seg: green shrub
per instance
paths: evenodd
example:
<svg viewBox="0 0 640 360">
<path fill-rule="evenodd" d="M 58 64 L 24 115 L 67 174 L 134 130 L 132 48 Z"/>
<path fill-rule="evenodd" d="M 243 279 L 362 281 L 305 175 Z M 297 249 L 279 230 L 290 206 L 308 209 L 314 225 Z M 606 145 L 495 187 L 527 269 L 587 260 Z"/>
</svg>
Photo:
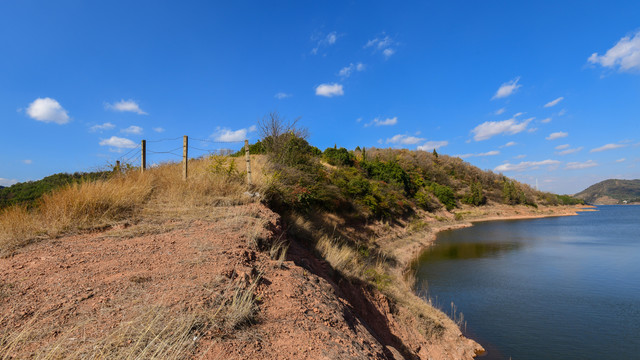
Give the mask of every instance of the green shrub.
<svg viewBox="0 0 640 360">
<path fill-rule="evenodd" d="M 482 184 L 479 182 L 473 182 L 470 186 L 470 192 L 463 198 L 463 202 L 472 205 L 478 206 L 486 204 L 487 199 L 483 193 Z"/>
<path fill-rule="evenodd" d="M 454 192 L 451 188 L 445 185 L 441 185 L 436 183 L 432 183 L 430 187 L 434 194 L 442 204 L 444 204 L 448 212 L 457 206 Z"/>
<path fill-rule="evenodd" d="M 335 166 L 352 166 L 354 162 L 354 156 L 345 148 L 342 147 L 338 149 L 334 148 L 327 148 L 322 155 L 324 160 L 328 163 Z"/>
<path fill-rule="evenodd" d="M 411 195 L 415 192 L 415 188 L 412 183 L 410 178 L 406 171 L 395 161 L 389 161 L 385 162 L 377 159 L 373 161 L 365 161 L 361 164 L 369 177 L 378 180 L 401 187 L 404 191 L 406 195 Z"/>
</svg>

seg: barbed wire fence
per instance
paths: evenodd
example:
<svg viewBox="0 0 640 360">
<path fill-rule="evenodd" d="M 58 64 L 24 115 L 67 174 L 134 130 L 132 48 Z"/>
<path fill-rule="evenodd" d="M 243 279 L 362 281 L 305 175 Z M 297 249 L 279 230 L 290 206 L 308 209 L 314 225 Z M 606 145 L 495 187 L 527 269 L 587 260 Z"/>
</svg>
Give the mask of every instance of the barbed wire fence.
<svg viewBox="0 0 640 360">
<path fill-rule="evenodd" d="M 190 159 L 195 159 L 207 156 L 229 156 L 237 152 L 230 148 L 233 145 L 241 145 L 243 141 L 224 141 L 194 138 L 186 136 L 171 138 L 166 138 L 155 140 L 143 140 L 137 145 L 124 154 L 117 158 L 115 167 L 119 171 L 122 167 L 133 168 L 139 167 L 143 173 L 147 168 L 147 164 L 152 164 L 148 161 L 150 155 L 155 158 L 152 167 L 163 161 L 168 161 L 181 159 L 183 164 L 183 177 L 185 181 L 188 177 L 188 164 Z M 249 152 L 248 140 L 244 140 L 244 148 L 246 161 L 247 173 L 247 182 L 251 186 L 251 168 Z M 182 146 L 173 148 L 178 142 L 182 137 Z M 191 142 L 196 142 L 194 146 Z"/>
</svg>

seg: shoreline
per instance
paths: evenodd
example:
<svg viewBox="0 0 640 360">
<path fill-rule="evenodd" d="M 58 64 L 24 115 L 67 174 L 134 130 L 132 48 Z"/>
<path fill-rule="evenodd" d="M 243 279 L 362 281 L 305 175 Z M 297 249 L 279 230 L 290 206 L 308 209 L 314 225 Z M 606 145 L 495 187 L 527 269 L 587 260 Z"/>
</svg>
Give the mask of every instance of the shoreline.
<svg viewBox="0 0 640 360">
<path fill-rule="evenodd" d="M 493 205 L 483 209 L 485 214 L 478 214 L 471 218 L 459 220 L 454 220 L 454 223 L 436 224 L 425 231 L 421 231 L 414 234 L 410 234 L 405 240 L 409 240 L 404 247 L 396 248 L 396 254 L 400 255 L 398 258 L 398 267 L 403 274 L 410 273 L 415 262 L 424 251 L 435 244 L 437 236 L 440 232 L 465 228 L 472 227 L 475 223 L 493 221 L 525 220 L 567 216 L 577 216 L 579 212 L 599 211 L 595 207 L 590 205 L 574 206 L 560 206 L 546 207 L 542 209 L 528 209 L 519 207 L 510 209 L 502 205 Z M 475 358 L 486 353 L 485 348 L 475 340 L 466 336 L 459 327 L 451 320 L 459 332 L 460 339 L 468 343 L 475 344 Z M 458 213 L 466 213 L 464 209 Z M 419 296 L 412 291 L 412 295 Z"/>
</svg>

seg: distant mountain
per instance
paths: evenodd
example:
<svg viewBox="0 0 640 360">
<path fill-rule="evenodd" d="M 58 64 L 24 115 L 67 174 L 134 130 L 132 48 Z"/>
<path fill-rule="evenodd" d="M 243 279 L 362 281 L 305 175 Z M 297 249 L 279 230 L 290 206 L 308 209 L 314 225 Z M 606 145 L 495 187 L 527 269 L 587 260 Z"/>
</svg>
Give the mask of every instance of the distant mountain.
<svg viewBox="0 0 640 360">
<path fill-rule="evenodd" d="M 574 195 L 575 198 L 583 199 L 586 203 L 598 205 L 609 205 L 629 203 L 640 203 L 640 179 L 632 180 L 609 179 L 595 184 L 580 192 Z"/>
</svg>

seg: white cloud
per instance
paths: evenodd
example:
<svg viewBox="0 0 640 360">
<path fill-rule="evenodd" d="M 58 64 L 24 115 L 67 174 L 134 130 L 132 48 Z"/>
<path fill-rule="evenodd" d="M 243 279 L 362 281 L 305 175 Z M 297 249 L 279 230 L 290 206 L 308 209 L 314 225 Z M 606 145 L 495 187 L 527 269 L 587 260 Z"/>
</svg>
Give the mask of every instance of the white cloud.
<svg viewBox="0 0 640 360">
<path fill-rule="evenodd" d="M 329 97 L 340 96 L 344 95 L 343 86 L 340 84 L 334 83 L 332 84 L 322 84 L 316 87 L 315 92 L 316 95 L 321 96 Z"/>
<path fill-rule="evenodd" d="M 152 129 L 154 130 L 152 131 L 158 132 L 156 133 L 161 133 L 165 131 L 165 129 L 161 127 L 156 127 Z"/>
<path fill-rule="evenodd" d="M 432 151 L 448 145 L 448 141 L 429 141 L 424 144 L 420 146 L 417 147 L 417 150 L 430 151 Z"/>
<path fill-rule="evenodd" d="M 598 164 L 592 160 L 588 160 L 584 162 L 570 162 L 566 164 L 565 169 L 573 170 L 576 169 L 583 169 L 598 166 Z"/>
<path fill-rule="evenodd" d="M 112 104 L 106 103 L 105 106 L 106 109 L 121 112 L 131 112 L 136 113 L 140 115 L 149 115 L 145 112 L 144 112 L 134 100 L 124 100 L 124 99 L 120 101 Z"/>
<path fill-rule="evenodd" d="M 541 120 L 539 121 L 542 123 L 550 123 L 552 120 L 553 119 L 549 117 Z"/>
<path fill-rule="evenodd" d="M 568 149 L 558 152 L 559 155 L 566 155 L 576 153 L 582 150 L 584 148 L 582 147 L 577 147 L 579 148 Z"/>
<path fill-rule="evenodd" d="M 514 159 L 521 159 L 526 157 L 526 155 L 522 154 L 515 156 Z"/>
<path fill-rule="evenodd" d="M 382 36 L 384 37 L 377 37 L 369 41 L 365 44 L 364 48 L 373 48 L 375 52 L 380 51 L 385 57 L 387 59 L 395 53 L 395 48 L 397 44 L 394 40 L 387 35 Z"/>
<path fill-rule="evenodd" d="M 548 165 L 557 165 L 561 163 L 560 161 L 547 159 L 542 161 L 529 161 L 521 162 L 517 164 L 506 163 L 498 166 L 493 170 L 497 172 L 514 171 L 522 171 L 531 169 L 535 169 L 541 166 Z"/>
<path fill-rule="evenodd" d="M 99 145 L 103 146 L 107 146 L 119 149 L 131 149 L 136 147 L 137 145 L 132 141 L 126 138 L 122 138 L 114 136 L 111 137 L 111 138 L 100 141 Z"/>
<path fill-rule="evenodd" d="M 355 64 L 351 63 L 350 64 L 350 65 L 341 69 L 338 74 L 340 76 L 344 78 L 346 78 L 350 76 L 354 71 L 359 72 L 364 71 L 366 67 L 364 64 L 360 63 Z"/>
<path fill-rule="evenodd" d="M 518 123 L 515 118 L 502 121 L 487 121 L 477 126 L 471 131 L 474 135 L 474 140 L 479 141 L 486 140 L 496 135 L 503 134 L 515 134 L 524 131 L 529 123 L 534 119 L 530 118 Z"/>
<path fill-rule="evenodd" d="M 26 110 L 28 116 L 35 120 L 47 123 L 65 124 L 69 122 L 69 117 L 66 110 L 54 99 L 46 97 L 47 98 L 39 98 L 33 101 Z"/>
<path fill-rule="evenodd" d="M 526 114 L 523 112 L 519 112 L 515 114 L 514 113 L 513 118 L 516 118 L 520 116 Z"/>
<path fill-rule="evenodd" d="M 517 145 L 517 143 L 513 141 L 511 141 L 507 143 L 500 147 L 509 147 Z"/>
<path fill-rule="evenodd" d="M 548 137 L 545 138 L 548 140 L 553 140 L 561 138 L 564 138 L 568 136 L 568 133 L 566 132 L 553 132 L 555 133 L 551 133 Z"/>
<path fill-rule="evenodd" d="M 317 46 L 312 49 L 311 53 L 315 55 L 316 54 L 317 54 L 320 49 L 324 47 L 328 47 L 336 43 L 338 36 L 337 34 L 335 31 L 331 32 L 326 35 L 320 34 L 311 37 L 313 41 L 317 41 L 316 45 Z"/>
<path fill-rule="evenodd" d="M 93 126 L 88 129 L 92 132 L 96 132 L 98 131 L 100 132 L 113 129 L 115 128 L 115 125 L 109 122 L 107 122 L 102 124 Z"/>
<path fill-rule="evenodd" d="M 499 115 L 503 114 L 506 110 L 506 108 L 501 108 L 497 110 L 494 113 L 495 115 Z"/>
<path fill-rule="evenodd" d="M 624 144 L 614 144 L 610 143 L 612 144 L 607 144 L 603 146 L 590 150 L 591 153 L 604 151 L 609 150 L 620 148 L 628 146 Z"/>
<path fill-rule="evenodd" d="M 10 179 L 0 178 L 0 186 L 3 186 L 7 187 L 17 183 L 18 181 L 15 179 Z"/>
<path fill-rule="evenodd" d="M 588 58 L 588 62 L 595 64 L 599 64 L 604 67 L 613 68 L 617 68 L 621 71 L 636 71 L 640 70 L 640 30 L 632 36 L 626 36 L 622 38 L 611 48 L 603 55 L 599 55 L 595 52 Z"/>
<path fill-rule="evenodd" d="M 143 128 L 138 126 L 132 125 L 125 129 L 122 129 L 121 132 L 129 134 L 142 134 L 143 130 Z"/>
<path fill-rule="evenodd" d="M 564 109 L 560 110 L 557 114 L 557 116 L 561 116 L 565 115 L 567 111 L 565 110 L 567 109 Z"/>
<path fill-rule="evenodd" d="M 373 125 L 376 126 L 391 126 L 397 124 L 397 117 L 392 117 L 394 118 L 389 118 L 382 120 L 378 118 L 372 119 L 374 120 L 364 125 L 364 127 L 368 127 Z"/>
<path fill-rule="evenodd" d="M 557 150 L 561 150 L 569 148 L 571 146 L 568 144 L 561 144 L 563 145 L 559 145 L 554 148 Z"/>
<path fill-rule="evenodd" d="M 279 92 L 273 96 L 278 99 L 283 99 L 288 98 L 292 96 L 293 95 L 289 94 L 283 92 Z"/>
<path fill-rule="evenodd" d="M 626 161 L 626 158 L 622 158 L 620 159 L 619 159 L 614 162 L 619 163 Z"/>
<path fill-rule="evenodd" d="M 471 153 L 458 155 L 454 155 L 460 158 L 479 157 L 492 156 L 499 155 L 500 153 L 500 151 L 494 150 L 486 152 L 473 154 Z"/>
<path fill-rule="evenodd" d="M 492 98 L 492 100 L 494 99 L 507 97 L 514 93 L 517 89 L 521 87 L 523 85 L 518 84 L 520 77 L 517 77 L 509 82 L 505 83 L 502 84 L 499 88 L 496 93 Z"/>
<path fill-rule="evenodd" d="M 227 128 L 222 128 L 218 127 L 214 133 L 210 137 L 216 141 L 223 142 L 238 142 L 242 141 L 246 139 L 249 132 L 254 132 L 258 129 L 254 124 L 253 126 L 236 130 L 232 130 Z"/>
<path fill-rule="evenodd" d="M 33 163 L 34 162 L 30 159 L 24 159 L 22 162 L 27 165 L 29 165 Z"/>
<path fill-rule="evenodd" d="M 416 136 L 410 136 L 402 134 L 399 134 L 387 139 L 386 138 L 386 143 L 405 145 L 411 145 L 416 144 L 425 140 L 424 138 L 414 137 Z"/>
<path fill-rule="evenodd" d="M 549 102 L 544 105 L 545 108 L 552 107 L 556 105 L 561 101 L 565 98 L 564 97 L 560 97 L 556 99 Z"/>
</svg>

